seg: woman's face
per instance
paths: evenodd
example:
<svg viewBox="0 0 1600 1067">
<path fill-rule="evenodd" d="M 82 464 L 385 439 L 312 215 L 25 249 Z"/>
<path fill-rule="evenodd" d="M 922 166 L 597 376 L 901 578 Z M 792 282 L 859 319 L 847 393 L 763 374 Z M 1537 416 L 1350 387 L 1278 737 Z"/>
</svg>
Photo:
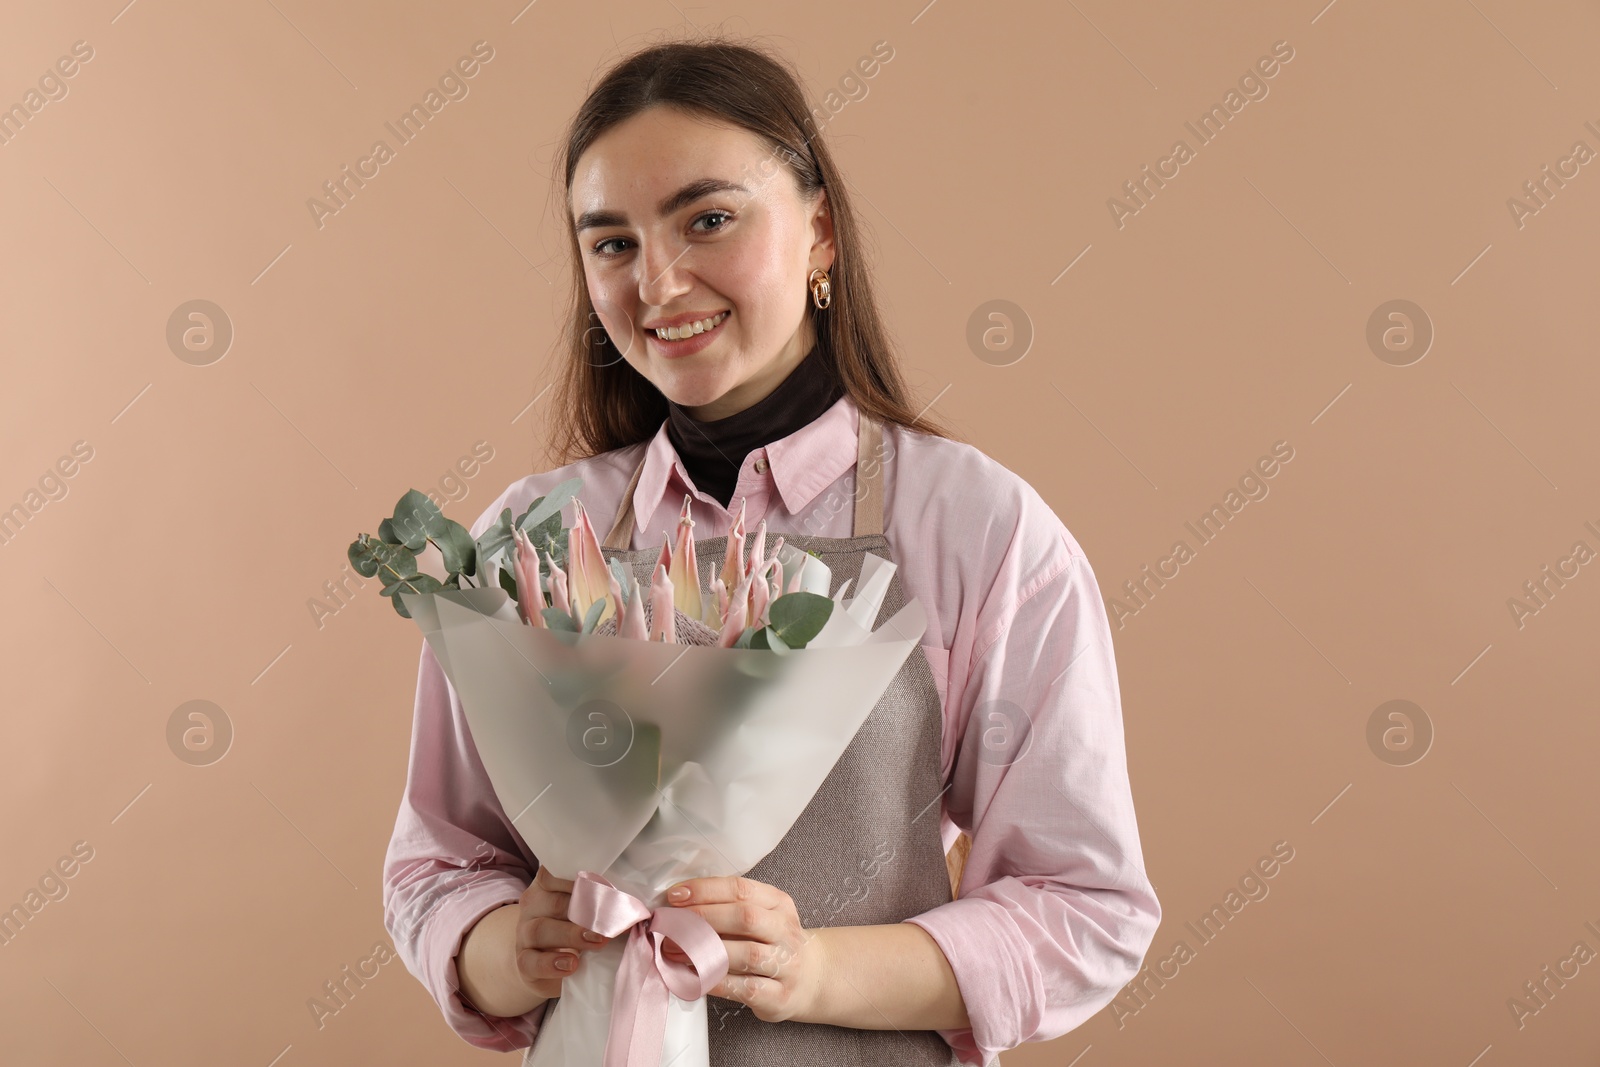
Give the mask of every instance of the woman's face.
<svg viewBox="0 0 1600 1067">
<path fill-rule="evenodd" d="M 659 105 L 623 121 L 592 142 L 576 165 L 570 199 L 588 292 L 607 334 L 627 361 L 667 397 L 704 422 L 739 412 L 769 394 L 810 351 L 815 338 L 806 309 L 810 270 L 831 267 L 834 258 L 833 231 L 824 193 L 809 205 L 800 197 L 791 174 L 753 133 Z M 717 318 L 720 323 L 683 341 L 661 340 L 652 326 Z"/>
</svg>

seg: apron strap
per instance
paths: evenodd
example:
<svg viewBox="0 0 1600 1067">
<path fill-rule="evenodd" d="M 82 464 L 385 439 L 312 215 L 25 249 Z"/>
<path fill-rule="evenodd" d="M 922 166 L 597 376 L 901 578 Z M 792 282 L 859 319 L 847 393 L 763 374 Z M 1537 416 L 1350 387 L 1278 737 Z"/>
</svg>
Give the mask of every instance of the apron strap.
<svg viewBox="0 0 1600 1067">
<path fill-rule="evenodd" d="M 644 466 L 645 456 L 642 455 L 640 461 L 633 472 L 620 504 L 618 514 L 612 528 L 603 542 L 602 547 L 624 550 L 630 550 L 634 523 L 633 497 Z M 644 453 L 648 454 L 648 442 Z"/>
<path fill-rule="evenodd" d="M 881 456 L 882 427 L 874 418 L 862 409 L 858 433 L 857 488 L 854 515 L 854 536 L 881 534 L 883 530 L 883 467 Z M 641 456 L 623 495 L 615 522 L 603 542 L 603 547 L 630 551 L 635 521 L 634 496 L 646 458 Z"/>
<path fill-rule="evenodd" d="M 856 500 L 854 508 L 854 536 L 874 535 L 883 533 L 883 468 L 881 452 L 882 427 L 867 411 L 861 409 L 858 436 L 858 456 L 856 468 Z"/>
</svg>

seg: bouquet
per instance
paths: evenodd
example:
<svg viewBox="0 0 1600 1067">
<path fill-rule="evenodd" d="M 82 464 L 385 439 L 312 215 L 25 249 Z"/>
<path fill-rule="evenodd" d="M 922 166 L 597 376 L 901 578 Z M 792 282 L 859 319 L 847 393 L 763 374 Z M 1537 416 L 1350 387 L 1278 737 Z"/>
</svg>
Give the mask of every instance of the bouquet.
<svg viewBox="0 0 1600 1067">
<path fill-rule="evenodd" d="M 362 533 L 348 550 L 349 561 L 363 577 L 383 577 L 383 592 L 402 616 L 411 616 L 400 595 L 484 586 L 493 571 L 528 625 L 574 633 L 596 633 L 673 643 L 781 650 L 802 647 L 821 630 L 832 612 L 833 600 L 816 592 L 827 588 L 828 570 L 814 554 L 783 553 L 785 539 L 779 535 L 768 554 L 764 519 L 757 529 L 749 558 L 744 559 L 745 517 L 743 503 L 728 533 L 728 553 L 707 594 L 701 595 L 689 495 L 684 496 L 676 543 L 666 538 L 650 578 L 648 600 L 638 580 L 618 560 L 605 561 L 595 530 L 576 494 L 582 479 L 571 479 L 535 501 L 514 522 L 509 508 L 476 540 L 458 523 L 445 517 L 429 497 L 413 490 L 400 499 L 393 517 L 380 523 L 378 539 Z M 448 573 L 444 579 L 420 571 L 418 556 L 431 543 Z M 578 518 L 560 547 L 560 508 L 573 500 Z"/>
<path fill-rule="evenodd" d="M 722 940 L 698 915 L 665 904 L 665 889 L 688 878 L 745 873 L 776 847 L 800 816 L 927 628 L 923 607 L 913 598 L 881 628 L 873 628 L 895 564 L 869 553 L 830 596 L 833 574 L 821 557 L 777 540 L 769 553 L 762 522 L 746 551 L 743 507 L 728 530 L 726 554 L 715 574 L 701 574 L 687 497 L 676 530 L 654 560 L 607 559 L 578 496 L 582 481 L 573 478 L 535 501 L 516 519 L 508 507 L 477 539 L 414 489 L 403 496 L 375 539 L 363 533 L 348 549 L 352 565 L 367 578 L 380 576 L 397 612 L 416 621 L 461 702 L 479 756 L 503 809 L 534 854 L 559 877 L 575 880 L 569 917 L 614 939 L 591 953 L 548 1007 L 531 1056 L 534 1067 L 708 1067 L 705 993 L 727 974 Z M 669 936 L 691 959 L 687 966 L 660 957 L 661 939 Z M 418 566 L 424 557 L 443 569 L 443 578 Z M 561 512 L 570 501 L 576 519 L 564 528 Z"/>
</svg>

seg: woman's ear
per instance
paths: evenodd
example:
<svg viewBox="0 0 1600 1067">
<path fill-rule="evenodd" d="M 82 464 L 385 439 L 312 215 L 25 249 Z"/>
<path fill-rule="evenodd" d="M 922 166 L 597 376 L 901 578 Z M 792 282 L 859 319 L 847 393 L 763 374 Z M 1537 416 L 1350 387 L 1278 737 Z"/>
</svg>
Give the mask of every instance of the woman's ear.
<svg viewBox="0 0 1600 1067">
<path fill-rule="evenodd" d="M 835 237 L 832 217 L 826 187 L 819 191 L 815 205 L 811 208 L 811 220 L 813 229 L 812 262 L 826 270 L 831 269 L 836 257 Z"/>
</svg>

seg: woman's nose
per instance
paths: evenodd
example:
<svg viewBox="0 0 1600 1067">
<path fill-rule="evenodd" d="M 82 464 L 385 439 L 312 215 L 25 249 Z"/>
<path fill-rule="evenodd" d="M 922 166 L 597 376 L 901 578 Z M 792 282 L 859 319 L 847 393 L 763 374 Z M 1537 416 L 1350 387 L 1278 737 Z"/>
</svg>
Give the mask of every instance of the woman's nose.
<svg viewBox="0 0 1600 1067">
<path fill-rule="evenodd" d="M 636 260 L 640 273 L 638 281 L 640 301 L 648 306 L 665 307 L 677 296 L 687 291 L 690 287 L 686 259 L 692 246 L 685 244 L 677 246 L 657 242 L 642 249 L 642 253 Z"/>
</svg>

